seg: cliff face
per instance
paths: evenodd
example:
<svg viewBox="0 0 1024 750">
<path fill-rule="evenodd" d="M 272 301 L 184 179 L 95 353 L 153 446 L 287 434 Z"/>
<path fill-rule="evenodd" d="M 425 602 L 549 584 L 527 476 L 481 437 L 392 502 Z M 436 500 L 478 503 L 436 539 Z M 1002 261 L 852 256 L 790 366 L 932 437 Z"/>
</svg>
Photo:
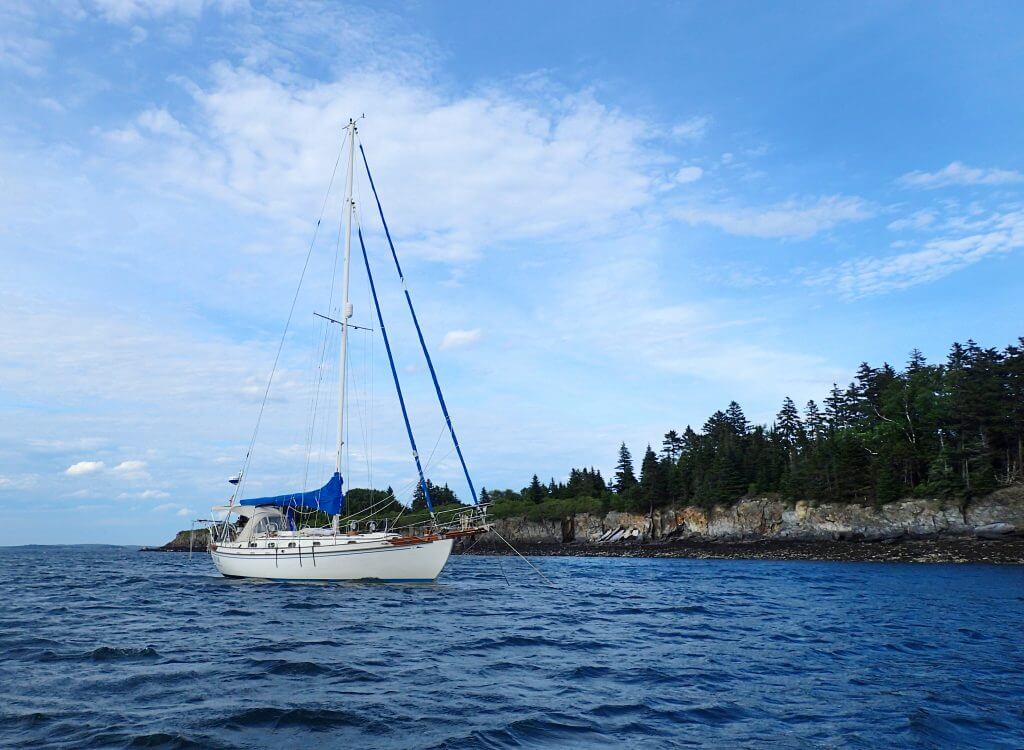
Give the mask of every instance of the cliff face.
<svg viewBox="0 0 1024 750">
<path fill-rule="evenodd" d="M 644 542 L 661 539 L 697 539 L 723 541 L 766 539 L 803 541 L 852 540 L 873 541 L 905 537 L 920 538 L 943 535 L 958 536 L 997 536 L 1024 531 L 1024 487 L 1016 486 L 1003 489 L 964 508 L 952 503 L 926 499 L 908 499 L 878 507 L 843 504 L 824 504 L 813 506 L 805 502 L 788 503 L 772 498 L 745 499 L 732 506 L 717 506 L 711 509 L 692 507 L 656 510 L 654 515 L 611 512 L 605 515 L 580 514 L 560 521 L 528 521 L 521 519 L 501 519 L 496 522 L 497 531 L 511 541 L 548 543 L 565 542 L 612 543 L 629 539 Z"/>
</svg>

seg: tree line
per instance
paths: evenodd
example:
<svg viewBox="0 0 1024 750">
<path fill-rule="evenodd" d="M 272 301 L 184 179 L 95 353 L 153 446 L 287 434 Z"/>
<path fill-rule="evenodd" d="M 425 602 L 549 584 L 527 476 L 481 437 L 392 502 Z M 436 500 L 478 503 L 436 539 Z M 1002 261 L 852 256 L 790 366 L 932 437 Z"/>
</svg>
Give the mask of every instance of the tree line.
<svg viewBox="0 0 1024 750">
<path fill-rule="evenodd" d="M 614 476 L 606 480 L 595 468 L 572 469 L 567 481 L 543 483 L 536 474 L 522 491 L 482 489 L 481 500 L 492 502 L 498 514 L 557 517 L 571 511 L 646 510 L 667 506 L 729 504 L 751 494 L 777 493 L 789 500 L 881 504 L 909 496 L 933 497 L 967 502 L 1024 477 L 1024 340 L 1001 349 L 981 347 L 973 341 L 953 344 L 944 363 L 929 364 L 916 348 L 900 371 L 886 362 L 877 368 L 862 362 L 853 381 L 843 389 L 835 383 L 820 404 L 812 399 L 801 409 L 787 396 L 771 425 L 751 425 L 736 401 L 711 415 L 699 429 L 668 430 L 658 451 L 648 444 L 637 467 L 626 444 L 620 445 Z"/>
</svg>

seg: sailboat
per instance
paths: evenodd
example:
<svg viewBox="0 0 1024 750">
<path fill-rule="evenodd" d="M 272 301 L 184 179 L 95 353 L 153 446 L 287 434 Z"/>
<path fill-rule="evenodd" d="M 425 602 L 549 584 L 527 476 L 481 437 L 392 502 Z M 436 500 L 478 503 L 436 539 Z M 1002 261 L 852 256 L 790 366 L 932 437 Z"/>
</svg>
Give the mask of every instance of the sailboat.
<svg viewBox="0 0 1024 750">
<path fill-rule="evenodd" d="M 479 503 L 403 274 L 362 143 L 357 144 L 357 122 L 350 120 L 344 137 L 347 168 L 344 209 L 345 229 L 341 312 L 338 319 L 320 315 L 340 328 L 340 346 L 336 457 L 333 475 L 318 489 L 268 497 L 241 498 L 256 432 L 241 471 L 230 480 L 234 489 L 227 505 L 215 506 L 210 529 L 209 552 L 218 571 L 228 577 L 286 580 L 371 580 L 393 582 L 430 582 L 437 578 L 445 566 L 456 541 L 484 533 L 491 529 L 486 506 Z M 363 510 L 347 514 L 342 473 L 346 403 L 347 352 L 349 335 L 353 306 L 349 298 L 350 269 L 354 215 L 353 182 L 357 146 L 372 191 L 395 266 L 447 428 L 472 495 L 473 505 L 436 512 L 415 440 L 378 297 L 361 225 L 356 230 L 380 332 L 386 349 L 392 377 L 429 520 L 412 526 L 398 527 L 396 519 L 373 515 L 380 501 Z"/>
</svg>

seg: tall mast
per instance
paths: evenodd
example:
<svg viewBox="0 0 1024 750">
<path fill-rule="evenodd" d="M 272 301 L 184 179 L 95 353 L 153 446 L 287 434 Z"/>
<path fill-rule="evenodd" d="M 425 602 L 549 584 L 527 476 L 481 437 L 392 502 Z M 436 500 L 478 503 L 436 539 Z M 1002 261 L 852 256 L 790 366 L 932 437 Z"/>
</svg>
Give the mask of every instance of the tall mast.
<svg viewBox="0 0 1024 750">
<path fill-rule="evenodd" d="M 353 307 L 349 300 L 350 259 L 351 253 L 352 224 L 354 211 L 353 190 L 355 122 L 350 119 L 347 136 L 349 156 L 346 183 L 345 214 L 346 222 L 343 269 L 343 297 L 341 321 L 341 341 L 340 345 L 338 419 L 336 471 L 341 474 L 342 450 L 344 442 L 344 418 L 346 387 L 348 320 L 353 315 Z"/>
</svg>

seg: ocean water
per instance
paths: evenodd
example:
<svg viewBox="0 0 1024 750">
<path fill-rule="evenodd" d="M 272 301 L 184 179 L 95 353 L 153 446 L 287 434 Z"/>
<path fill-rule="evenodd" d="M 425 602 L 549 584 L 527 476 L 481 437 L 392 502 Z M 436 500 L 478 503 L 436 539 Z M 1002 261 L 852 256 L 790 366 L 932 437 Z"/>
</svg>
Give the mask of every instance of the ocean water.
<svg viewBox="0 0 1024 750">
<path fill-rule="evenodd" d="M 1024 748 L 1024 567 L 739 561 L 543 558 L 534 561 L 560 588 L 547 588 L 520 559 L 457 556 L 434 585 L 288 584 L 223 579 L 205 555 L 156 554 L 115 547 L 0 548 L 0 747 L 335 748 L 666 748 L 670 747 L 771 748 Z"/>
</svg>

